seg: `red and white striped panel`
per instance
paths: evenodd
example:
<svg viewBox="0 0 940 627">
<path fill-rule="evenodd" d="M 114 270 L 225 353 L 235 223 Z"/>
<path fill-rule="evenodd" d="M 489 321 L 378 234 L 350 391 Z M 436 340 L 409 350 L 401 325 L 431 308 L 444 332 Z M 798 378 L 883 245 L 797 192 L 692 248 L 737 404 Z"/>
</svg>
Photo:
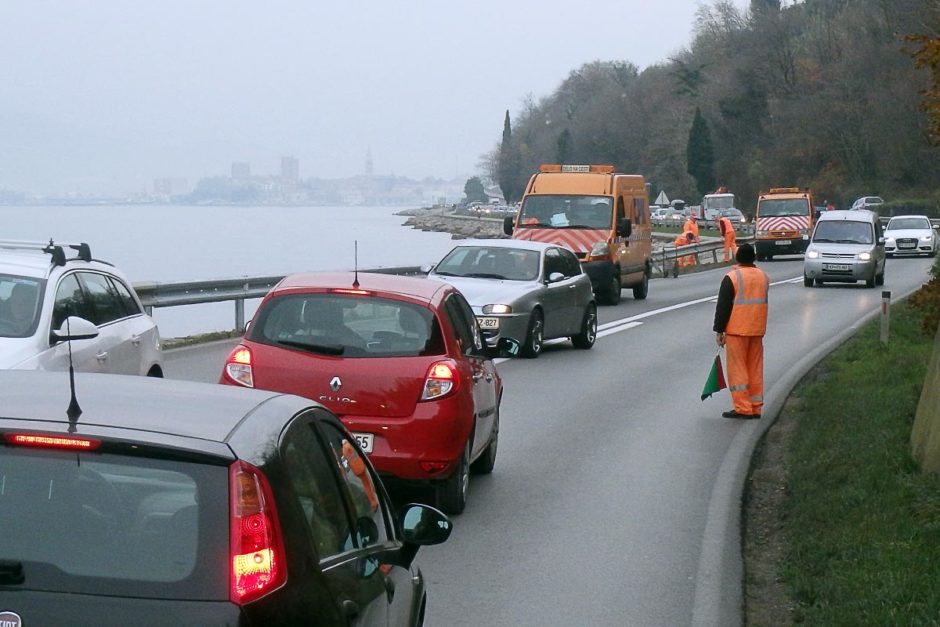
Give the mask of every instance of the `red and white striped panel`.
<svg viewBox="0 0 940 627">
<path fill-rule="evenodd" d="M 565 246 L 577 253 L 589 253 L 595 243 L 600 242 L 606 242 L 608 235 L 606 231 L 589 229 L 567 229 L 535 228 L 520 228 L 515 231 L 513 238 L 523 240 L 534 241 Z"/>
<path fill-rule="evenodd" d="M 757 224 L 757 229 L 770 231 L 777 230 L 797 230 L 809 228 L 809 220 L 808 216 L 784 216 L 780 217 L 758 217 Z"/>
</svg>

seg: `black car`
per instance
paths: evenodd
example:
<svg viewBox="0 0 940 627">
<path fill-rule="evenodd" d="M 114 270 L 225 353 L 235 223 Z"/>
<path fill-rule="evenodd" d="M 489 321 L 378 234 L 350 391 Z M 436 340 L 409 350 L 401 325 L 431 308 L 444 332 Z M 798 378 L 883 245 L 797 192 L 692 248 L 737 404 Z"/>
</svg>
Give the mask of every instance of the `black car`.
<svg viewBox="0 0 940 627">
<path fill-rule="evenodd" d="M 407 505 L 398 518 L 371 464 L 336 417 L 317 403 L 295 396 L 223 386 L 112 375 L 76 374 L 75 380 L 80 416 L 67 417 L 70 398 L 69 374 L 32 371 L 0 372 L 0 620 L 5 625 L 420 625 L 426 597 L 422 575 L 412 562 L 419 545 L 443 543 L 452 528 L 446 516 L 426 505 Z"/>
</svg>

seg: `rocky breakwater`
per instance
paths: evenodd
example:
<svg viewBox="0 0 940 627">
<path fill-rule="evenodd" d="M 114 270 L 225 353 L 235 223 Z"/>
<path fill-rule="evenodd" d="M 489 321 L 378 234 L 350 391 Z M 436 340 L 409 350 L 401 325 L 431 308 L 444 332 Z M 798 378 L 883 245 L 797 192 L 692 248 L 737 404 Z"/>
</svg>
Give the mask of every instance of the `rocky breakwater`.
<svg viewBox="0 0 940 627">
<path fill-rule="evenodd" d="M 443 232 L 450 233 L 453 239 L 491 239 L 508 237 L 502 232 L 503 219 L 499 218 L 491 218 L 479 216 L 471 216 L 455 215 L 450 208 L 433 207 L 435 208 L 413 209 L 398 212 L 397 215 L 408 216 L 403 225 L 424 231 Z"/>
</svg>

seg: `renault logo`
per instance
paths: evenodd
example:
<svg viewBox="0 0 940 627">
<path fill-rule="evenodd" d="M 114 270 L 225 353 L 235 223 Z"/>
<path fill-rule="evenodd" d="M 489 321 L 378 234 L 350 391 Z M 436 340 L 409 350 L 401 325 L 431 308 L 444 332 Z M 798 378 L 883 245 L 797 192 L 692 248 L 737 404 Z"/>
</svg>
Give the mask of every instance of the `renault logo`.
<svg viewBox="0 0 940 627">
<path fill-rule="evenodd" d="M 342 386 L 342 381 L 338 376 L 334 376 L 332 380 L 330 381 L 329 386 L 333 392 L 338 392 Z"/>
</svg>

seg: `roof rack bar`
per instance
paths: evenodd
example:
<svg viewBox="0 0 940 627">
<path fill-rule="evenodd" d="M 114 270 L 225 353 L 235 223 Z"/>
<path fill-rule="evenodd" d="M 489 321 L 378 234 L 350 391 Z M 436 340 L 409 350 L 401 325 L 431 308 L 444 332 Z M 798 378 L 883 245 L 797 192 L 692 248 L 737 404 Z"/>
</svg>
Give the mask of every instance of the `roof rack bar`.
<svg viewBox="0 0 940 627">
<path fill-rule="evenodd" d="M 0 240 L 0 249 L 25 250 L 31 250 L 46 253 L 51 255 L 53 264 L 57 266 L 64 266 L 66 262 L 66 258 L 63 246 L 66 246 L 78 252 L 78 259 L 88 262 L 93 260 L 89 245 L 86 243 L 56 243 L 50 238 L 49 242 L 18 240 Z"/>
</svg>

